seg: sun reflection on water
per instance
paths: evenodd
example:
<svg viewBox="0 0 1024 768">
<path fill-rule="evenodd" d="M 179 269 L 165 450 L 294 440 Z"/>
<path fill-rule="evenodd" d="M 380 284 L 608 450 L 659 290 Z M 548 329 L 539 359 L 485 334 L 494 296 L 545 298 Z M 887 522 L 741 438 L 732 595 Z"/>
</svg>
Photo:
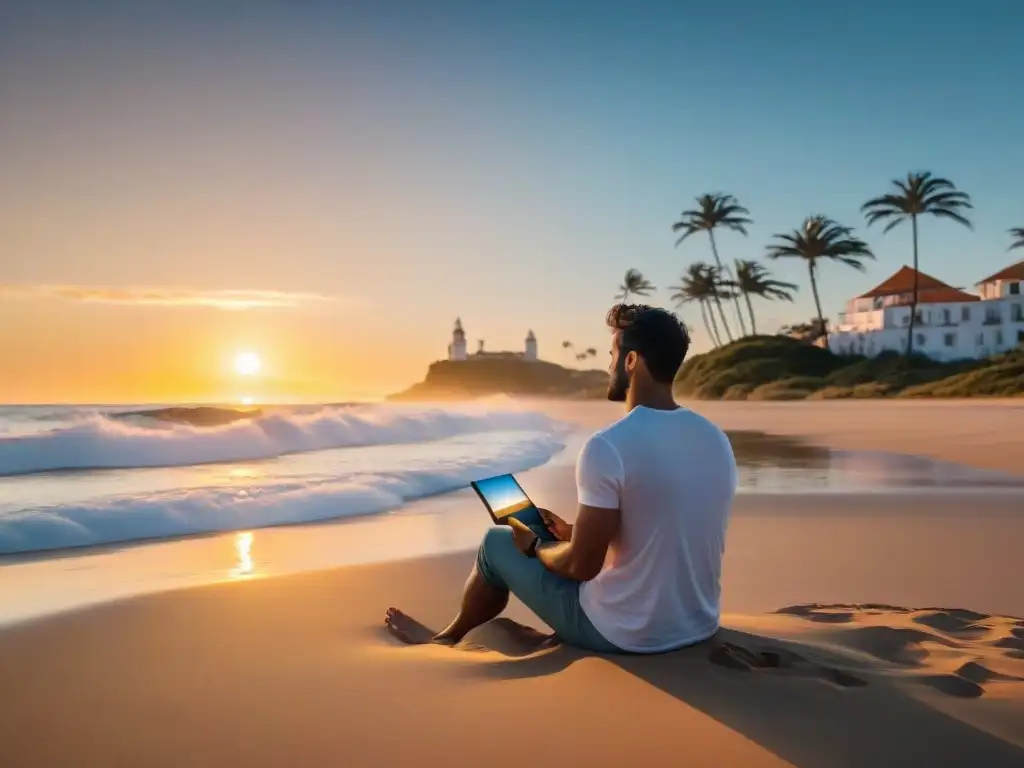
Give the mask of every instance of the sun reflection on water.
<svg viewBox="0 0 1024 768">
<path fill-rule="evenodd" d="M 254 565 L 251 554 L 254 535 L 251 531 L 237 533 L 234 538 L 234 547 L 236 555 L 236 563 L 234 568 L 230 572 L 231 578 L 245 578 L 251 576 L 254 569 Z"/>
</svg>

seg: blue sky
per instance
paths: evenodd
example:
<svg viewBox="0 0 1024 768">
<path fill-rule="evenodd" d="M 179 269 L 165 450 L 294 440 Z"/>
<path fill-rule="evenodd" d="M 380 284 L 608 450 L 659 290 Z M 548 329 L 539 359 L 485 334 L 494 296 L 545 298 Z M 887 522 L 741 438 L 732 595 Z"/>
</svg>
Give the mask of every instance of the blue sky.
<svg viewBox="0 0 1024 768">
<path fill-rule="evenodd" d="M 974 233 L 942 221 L 925 221 L 921 241 L 923 270 L 962 287 L 1011 262 L 1006 228 L 1023 225 L 1024 64 L 1019 52 L 1024 6 L 987 0 L 971 4 L 905 2 L 576 3 L 381 2 L 377 3 L 51 3 L 6 2 L 0 12 L 0 152 L 8 168 L 0 180 L 0 285 L 189 286 L 204 290 L 280 291 L 337 295 L 352 309 L 338 318 L 309 317 L 346 356 L 394 348 L 402 360 L 387 385 L 416 376 L 426 362 L 443 355 L 454 316 L 462 315 L 471 347 L 483 336 L 489 348 L 520 348 L 528 327 L 537 331 L 542 355 L 559 360 L 561 339 L 601 348 L 607 343 L 601 320 L 627 267 L 640 268 L 658 287 L 674 283 L 688 262 L 710 258 L 705 237 L 675 249 L 671 223 L 701 193 L 723 190 L 736 195 L 756 220 L 748 238 L 726 233 L 718 241 L 723 258 L 760 258 L 771 234 L 795 228 L 807 214 L 822 212 L 860 229 L 879 257 L 866 276 L 839 266 L 824 269 L 821 284 L 826 314 L 835 314 L 844 299 L 879 282 L 910 258 L 909 231 L 864 231 L 859 205 L 910 170 L 927 169 L 951 179 L 975 200 Z M 805 286 L 795 306 L 759 305 L 762 330 L 811 316 L 813 305 L 801 264 L 778 264 L 777 275 Z M 698 349 L 707 346 L 697 316 L 688 310 Z"/>
</svg>

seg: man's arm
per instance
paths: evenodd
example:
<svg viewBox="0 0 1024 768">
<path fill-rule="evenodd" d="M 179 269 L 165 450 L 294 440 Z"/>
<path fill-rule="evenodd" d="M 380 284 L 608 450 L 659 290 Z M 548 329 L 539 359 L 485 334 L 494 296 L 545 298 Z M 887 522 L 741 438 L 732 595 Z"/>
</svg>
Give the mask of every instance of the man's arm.
<svg viewBox="0 0 1024 768">
<path fill-rule="evenodd" d="M 577 520 L 574 525 L 571 540 L 564 542 L 547 542 L 539 544 L 536 549 L 536 556 L 547 569 L 563 577 L 578 581 L 587 581 L 596 577 L 601 570 L 610 544 L 618 532 L 621 518 L 619 509 L 596 507 L 580 504 Z"/>
<path fill-rule="evenodd" d="M 569 541 L 538 545 L 536 552 L 539 560 L 551 571 L 564 577 L 580 581 L 587 581 L 597 576 L 603 566 L 609 546 L 618 533 L 621 519 L 620 504 L 620 493 L 624 483 L 624 467 L 618 452 L 601 434 L 592 437 L 584 446 L 577 461 L 576 478 L 579 503 L 579 512 Z"/>
</svg>

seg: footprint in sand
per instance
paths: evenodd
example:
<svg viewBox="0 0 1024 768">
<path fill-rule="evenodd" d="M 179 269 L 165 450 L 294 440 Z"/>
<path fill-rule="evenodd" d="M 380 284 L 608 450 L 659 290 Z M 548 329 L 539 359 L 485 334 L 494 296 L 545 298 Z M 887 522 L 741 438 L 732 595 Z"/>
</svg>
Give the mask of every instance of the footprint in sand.
<svg viewBox="0 0 1024 768">
<path fill-rule="evenodd" d="M 948 635 L 970 635 L 974 636 L 986 633 L 988 628 L 978 623 L 992 618 L 988 615 L 962 609 L 923 609 L 919 615 L 912 617 L 914 622 Z"/>
<path fill-rule="evenodd" d="M 780 609 L 775 613 L 799 616 L 813 622 L 828 623 L 847 623 L 853 620 L 853 611 L 846 610 L 849 606 L 839 606 L 816 604 L 808 604 L 806 605 L 796 605 Z"/>
<path fill-rule="evenodd" d="M 944 694 L 959 698 L 980 698 L 984 693 L 984 689 L 981 685 L 953 674 L 944 675 L 922 676 L 919 681 Z"/>
<path fill-rule="evenodd" d="M 983 697 L 991 683 L 1021 683 L 1024 678 L 995 671 L 981 662 L 992 647 L 1003 649 L 1005 658 L 1024 659 L 1024 620 L 954 608 L 930 608 L 916 609 L 870 604 L 848 605 L 829 605 L 812 604 L 782 609 L 778 612 L 800 617 L 808 621 L 843 624 L 830 633 L 829 642 L 905 669 L 878 669 L 878 673 L 920 683 L 949 696 L 968 699 Z M 736 668 L 763 668 L 765 663 L 733 649 L 717 651 L 714 661 Z M 963 660 L 953 672 L 938 672 L 937 667 L 946 666 L 944 659 L 959 657 Z"/>
<path fill-rule="evenodd" d="M 985 694 L 985 684 L 992 682 L 1023 682 L 1024 678 L 999 673 L 977 662 L 972 661 L 964 664 L 952 674 L 927 676 L 921 678 L 921 682 L 949 695 L 962 698 L 978 698 Z"/>
<path fill-rule="evenodd" d="M 1024 627 L 1017 627 L 1010 630 L 1010 636 L 996 640 L 993 645 L 998 648 L 1005 649 L 1005 655 L 1010 658 L 1019 659 L 1024 659 Z"/>
<path fill-rule="evenodd" d="M 843 640 L 844 645 L 887 662 L 904 666 L 919 666 L 929 657 L 929 653 L 921 643 L 933 643 L 957 650 L 962 648 L 961 644 L 951 639 L 922 630 L 912 628 L 881 626 L 866 626 L 848 630 Z"/>
<path fill-rule="evenodd" d="M 520 623 L 506 617 L 499 617 L 475 630 L 466 638 L 473 645 L 473 649 L 493 651 L 508 657 L 517 658 L 527 656 L 562 645 L 561 641 L 552 634 L 545 634 L 529 626 Z"/>
<path fill-rule="evenodd" d="M 819 665 L 794 652 L 782 648 L 754 651 L 730 642 L 723 642 L 711 650 L 707 659 L 714 664 L 736 670 L 748 672 L 758 670 L 786 670 L 798 676 L 817 678 L 844 688 L 866 686 L 868 681 L 838 669 Z"/>
</svg>

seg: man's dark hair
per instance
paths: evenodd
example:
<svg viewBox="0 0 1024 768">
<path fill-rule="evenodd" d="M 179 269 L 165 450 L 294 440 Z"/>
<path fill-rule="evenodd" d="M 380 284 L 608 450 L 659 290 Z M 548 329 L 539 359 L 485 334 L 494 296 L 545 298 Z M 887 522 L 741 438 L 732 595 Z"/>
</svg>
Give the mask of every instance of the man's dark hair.
<svg viewBox="0 0 1024 768">
<path fill-rule="evenodd" d="M 632 349 L 642 358 L 653 379 L 661 383 L 672 383 L 688 351 L 690 340 L 687 329 L 675 314 L 663 309 L 641 304 L 617 304 L 610 309 L 606 318 L 607 325 L 614 331 L 622 331 L 621 341 L 622 354 Z"/>
</svg>

